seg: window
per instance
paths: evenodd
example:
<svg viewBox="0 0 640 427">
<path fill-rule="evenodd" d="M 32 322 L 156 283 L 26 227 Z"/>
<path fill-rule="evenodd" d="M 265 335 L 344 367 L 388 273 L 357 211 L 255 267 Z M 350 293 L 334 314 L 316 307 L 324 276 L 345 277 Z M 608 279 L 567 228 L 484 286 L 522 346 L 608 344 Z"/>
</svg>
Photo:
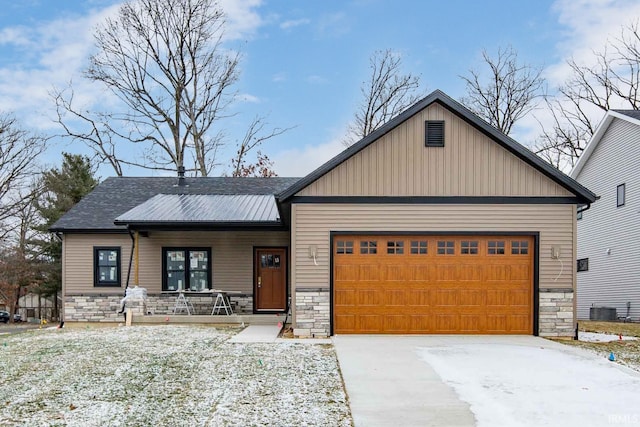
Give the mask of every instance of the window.
<svg viewBox="0 0 640 427">
<path fill-rule="evenodd" d="M 504 255 L 505 253 L 505 241 L 489 241 L 487 251 L 488 255 Z"/>
<path fill-rule="evenodd" d="M 94 286 L 98 287 L 103 286 L 121 287 L 121 247 L 94 247 Z"/>
<path fill-rule="evenodd" d="M 512 241 L 511 244 L 512 249 L 511 252 L 514 255 L 524 255 L 528 254 L 528 241 Z"/>
<path fill-rule="evenodd" d="M 444 131 L 445 133 L 444 121 L 435 121 L 429 120 L 425 122 L 425 147 L 444 147 Z"/>
<path fill-rule="evenodd" d="M 437 244 L 437 254 L 440 255 L 453 255 L 454 253 L 454 241 L 438 241 Z"/>
<path fill-rule="evenodd" d="M 403 254 L 404 252 L 404 242 L 402 241 L 388 241 L 387 244 L 387 254 Z"/>
<path fill-rule="evenodd" d="M 577 216 L 577 220 L 581 220 L 583 217 L 583 212 L 582 210 L 578 210 L 577 213 L 576 218 Z"/>
<path fill-rule="evenodd" d="M 466 255 L 473 254 L 478 254 L 478 241 L 463 241 L 465 240 L 461 241 L 461 254 L 468 254 Z"/>
<path fill-rule="evenodd" d="M 353 254 L 353 241 L 337 241 L 336 253 L 339 254 Z"/>
<path fill-rule="evenodd" d="M 577 262 L 577 272 L 586 271 L 588 271 L 589 267 L 589 260 L 588 258 L 584 258 L 582 259 L 578 259 Z"/>
<path fill-rule="evenodd" d="M 376 254 L 377 252 L 377 242 L 375 241 L 361 241 L 360 244 L 360 253 L 363 254 Z"/>
<path fill-rule="evenodd" d="M 411 241 L 411 254 L 427 254 L 428 250 L 428 245 L 427 241 Z"/>
<path fill-rule="evenodd" d="M 625 205 L 625 185 L 624 183 L 617 186 L 617 207 L 620 207 Z"/>
<path fill-rule="evenodd" d="M 187 290 L 196 292 L 208 289 L 211 289 L 210 248 L 163 248 L 163 263 L 164 269 L 162 291 L 170 291 Z"/>
</svg>

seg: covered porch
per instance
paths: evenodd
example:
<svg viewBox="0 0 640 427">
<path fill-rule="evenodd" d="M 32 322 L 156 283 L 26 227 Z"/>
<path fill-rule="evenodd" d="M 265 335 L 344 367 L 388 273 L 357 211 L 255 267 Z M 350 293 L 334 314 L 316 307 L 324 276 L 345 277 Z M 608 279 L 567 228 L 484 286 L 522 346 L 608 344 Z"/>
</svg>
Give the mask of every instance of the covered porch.
<svg viewBox="0 0 640 427">
<path fill-rule="evenodd" d="M 276 317 L 287 312 L 289 303 L 289 252 L 290 232 L 282 221 L 275 198 L 269 195 L 176 195 L 159 194 L 116 218 L 114 224 L 127 226 L 131 248 L 128 261 L 127 276 L 122 281 L 125 288 L 140 287 L 146 289 L 145 306 L 137 310 L 136 322 L 156 323 L 175 322 L 204 323 L 259 323 L 261 318 L 272 323 Z M 221 294 L 225 298 L 221 307 Z"/>
</svg>

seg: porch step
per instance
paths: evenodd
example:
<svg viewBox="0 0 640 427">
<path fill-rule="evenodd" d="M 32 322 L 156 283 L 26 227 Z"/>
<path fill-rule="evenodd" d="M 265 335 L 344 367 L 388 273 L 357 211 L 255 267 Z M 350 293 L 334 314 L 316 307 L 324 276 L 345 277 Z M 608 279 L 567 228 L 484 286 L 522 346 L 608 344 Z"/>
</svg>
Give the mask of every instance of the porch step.
<svg viewBox="0 0 640 427">
<path fill-rule="evenodd" d="M 281 322 L 284 322 L 285 316 L 276 314 L 243 314 L 221 315 L 196 315 L 174 314 L 133 316 L 132 321 L 133 324 L 230 324 L 261 325 L 277 325 Z"/>
<path fill-rule="evenodd" d="M 251 324 L 239 333 L 230 338 L 228 342 L 237 343 L 268 343 L 275 342 L 281 329 L 278 325 L 261 325 Z"/>
</svg>

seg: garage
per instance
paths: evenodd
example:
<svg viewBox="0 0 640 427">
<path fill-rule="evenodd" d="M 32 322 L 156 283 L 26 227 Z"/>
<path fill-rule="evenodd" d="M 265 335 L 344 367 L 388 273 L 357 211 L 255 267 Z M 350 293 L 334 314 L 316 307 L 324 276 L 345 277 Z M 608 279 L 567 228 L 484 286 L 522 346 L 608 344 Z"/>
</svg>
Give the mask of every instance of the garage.
<svg viewBox="0 0 640 427">
<path fill-rule="evenodd" d="M 333 333 L 341 334 L 532 334 L 534 314 L 535 238 L 531 235 L 428 235 L 418 234 L 396 235 L 339 235 L 333 235 L 332 266 L 332 309 Z"/>
</svg>

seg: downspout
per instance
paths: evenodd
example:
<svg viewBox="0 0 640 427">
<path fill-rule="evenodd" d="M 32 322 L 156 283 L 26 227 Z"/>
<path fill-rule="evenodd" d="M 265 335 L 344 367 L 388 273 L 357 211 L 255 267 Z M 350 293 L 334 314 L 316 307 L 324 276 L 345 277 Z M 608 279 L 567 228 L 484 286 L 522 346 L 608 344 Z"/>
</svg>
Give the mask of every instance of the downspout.
<svg viewBox="0 0 640 427">
<path fill-rule="evenodd" d="M 132 245 L 130 253 L 129 265 L 128 267 L 126 283 L 124 293 L 124 297 L 122 301 L 121 311 L 117 314 L 124 314 L 125 320 L 126 322 L 126 315 L 125 311 L 126 305 L 126 292 L 129 286 L 131 272 L 134 254 L 134 252 L 136 249 L 136 240 L 137 232 L 134 234 L 128 227 L 127 231 L 132 241 Z"/>
</svg>

